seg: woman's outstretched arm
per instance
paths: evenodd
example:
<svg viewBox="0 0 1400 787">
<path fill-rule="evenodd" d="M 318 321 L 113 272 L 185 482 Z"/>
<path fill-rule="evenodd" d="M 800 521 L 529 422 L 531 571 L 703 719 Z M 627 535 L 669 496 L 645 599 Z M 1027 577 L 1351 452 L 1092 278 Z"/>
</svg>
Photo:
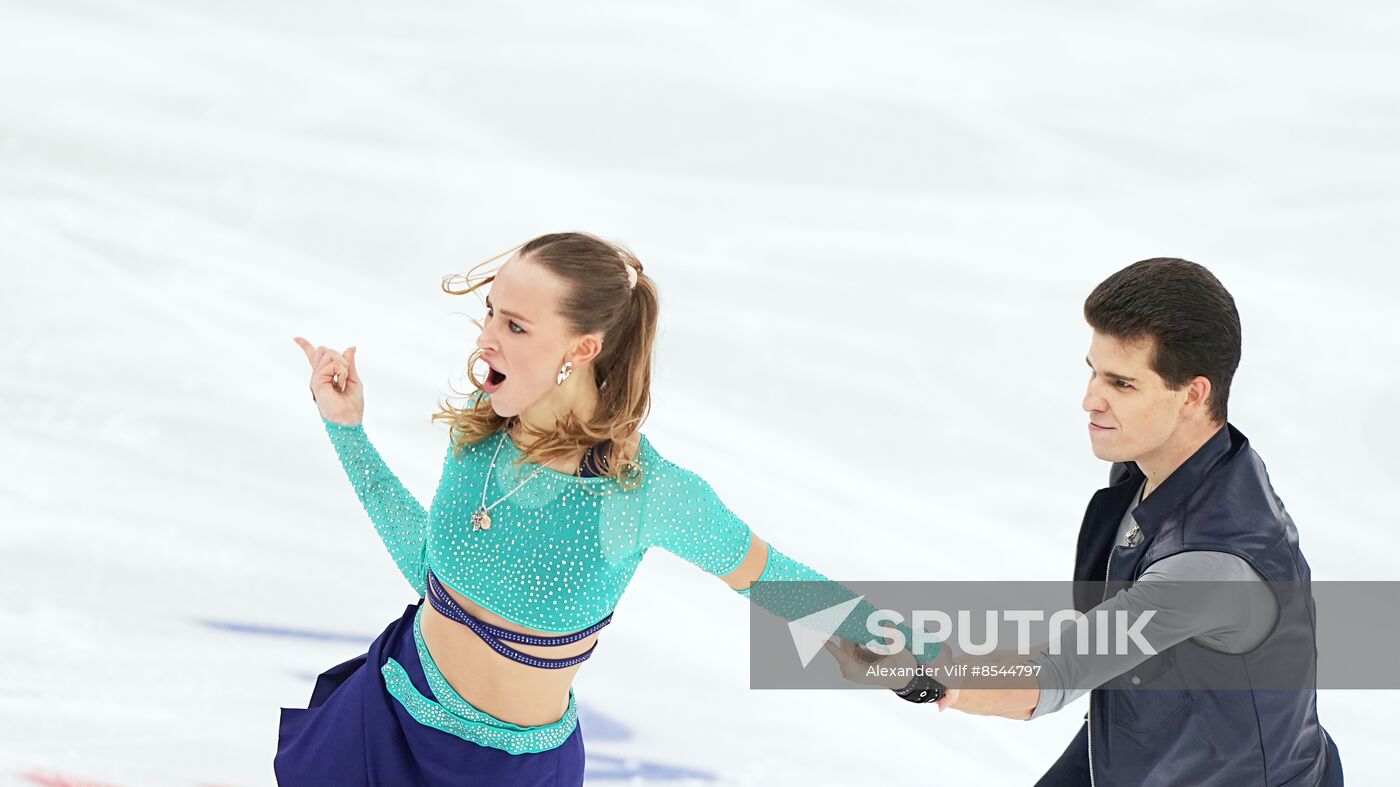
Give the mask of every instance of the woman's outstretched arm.
<svg viewBox="0 0 1400 787">
<path fill-rule="evenodd" d="M 733 571 L 720 577 L 735 591 L 778 616 L 790 621 L 856 598 L 856 594 L 844 585 L 831 580 L 805 564 L 793 559 L 752 533 L 752 542 L 745 560 Z M 870 631 L 866 621 L 875 608 L 870 602 L 862 600 L 835 631 L 835 635 L 857 646 L 862 646 L 883 639 Z M 928 663 L 937 659 L 941 650 L 941 644 L 935 644 L 914 655 L 915 662 Z M 894 625 L 904 636 L 907 650 L 912 651 L 913 633 L 905 624 Z M 762 588 L 754 592 L 762 582 Z"/>
<path fill-rule="evenodd" d="M 725 505 L 704 478 L 664 460 L 659 475 L 648 494 L 654 496 L 647 504 L 646 527 L 647 546 L 660 546 L 724 580 L 733 590 L 785 620 L 792 621 L 858 597 L 856 593 L 789 556 L 759 537 Z M 866 627 L 867 616 L 877 608 L 862 599 L 836 630 L 834 635 L 861 646 L 879 638 Z M 941 648 L 935 644 L 914 657 L 921 664 L 937 659 Z M 914 641 L 908 626 L 898 625 L 908 644 Z"/>
</svg>

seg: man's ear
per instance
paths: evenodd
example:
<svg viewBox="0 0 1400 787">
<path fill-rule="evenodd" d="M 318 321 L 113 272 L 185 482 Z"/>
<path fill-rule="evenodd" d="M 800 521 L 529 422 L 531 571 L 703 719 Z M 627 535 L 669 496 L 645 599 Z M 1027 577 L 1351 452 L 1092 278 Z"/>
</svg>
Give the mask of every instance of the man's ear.
<svg viewBox="0 0 1400 787">
<path fill-rule="evenodd" d="M 1194 410 L 1207 411 L 1209 407 L 1209 402 L 1212 386 L 1208 378 L 1199 375 L 1186 383 L 1187 394 L 1184 406 L 1189 409 Z"/>
<path fill-rule="evenodd" d="M 566 358 L 577 366 L 593 361 L 600 353 L 602 348 L 601 334 L 591 333 L 583 336 L 574 346 Z"/>
</svg>

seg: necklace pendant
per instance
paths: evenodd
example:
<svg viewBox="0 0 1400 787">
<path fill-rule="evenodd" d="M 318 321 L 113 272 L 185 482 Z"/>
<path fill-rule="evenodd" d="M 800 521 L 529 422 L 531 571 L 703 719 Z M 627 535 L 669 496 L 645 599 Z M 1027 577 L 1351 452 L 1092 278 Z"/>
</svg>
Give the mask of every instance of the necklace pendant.
<svg viewBox="0 0 1400 787">
<path fill-rule="evenodd" d="M 492 522 L 488 512 L 484 509 L 480 509 L 473 514 L 471 519 L 473 527 L 473 531 L 480 530 L 490 530 Z"/>
</svg>

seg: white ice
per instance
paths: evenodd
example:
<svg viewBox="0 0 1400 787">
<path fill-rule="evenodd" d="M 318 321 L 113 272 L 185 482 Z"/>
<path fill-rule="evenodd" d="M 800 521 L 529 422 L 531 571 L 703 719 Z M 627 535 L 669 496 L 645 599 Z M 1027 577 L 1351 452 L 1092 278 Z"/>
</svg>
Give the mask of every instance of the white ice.
<svg viewBox="0 0 1400 787">
<path fill-rule="evenodd" d="M 443 294 L 440 278 L 543 232 L 579 228 L 628 242 L 660 284 L 664 301 L 650 438 L 668 457 L 701 473 L 764 538 L 836 579 L 1068 579 L 1082 506 L 1106 478 L 1085 437 L 1082 299 L 1101 278 L 1144 256 L 1184 256 L 1210 266 L 1238 298 L 1246 344 L 1231 403 L 1232 420 L 1254 441 L 1297 524 L 1316 579 L 1400 579 L 1395 479 L 1400 476 L 1400 335 L 1392 321 L 1400 286 L 1400 11 L 1393 3 L 665 2 L 552 4 L 11 0 L 0 5 L 0 715 L 0 784 L 270 785 L 279 706 L 305 705 L 315 673 L 357 654 L 414 597 L 390 562 L 338 465 L 306 389 L 307 363 L 291 337 L 357 351 L 368 394 L 366 429 L 403 481 L 426 503 L 435 488 L 445 431 L 427 418 L 456 385 L 474 340 L 475 301 Z M 1032 784 L 1081 724 L 1084 702 L 1034 724 L 937 713 L 873 692 L 749 690 L 746 602 L 670 554 L 651 552 L 576 686 L 590 738 L 593 774 L 704 772 L 712 785 Z M 1379 784 L 1395 771 L 1393 691 L 1322 691 L 1318 706 L 1354 784 Z M 341 632 L 363 639 L 320 642 L 215 629 L 206 620 Z"/>
</svg>

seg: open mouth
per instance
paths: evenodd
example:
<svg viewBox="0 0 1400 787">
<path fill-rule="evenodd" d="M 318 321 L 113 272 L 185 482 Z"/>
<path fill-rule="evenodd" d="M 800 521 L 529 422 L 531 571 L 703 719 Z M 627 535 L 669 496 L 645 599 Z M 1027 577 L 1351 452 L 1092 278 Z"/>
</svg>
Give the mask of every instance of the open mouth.
<svg viewBox="0 0 1400 787">
<path fill-rule="evenodd" d="M 487 393 L 493 393 L 500 388 L 506 379 L 506 375 L 493 367 L 488 366 L 488 374 L 484 382 L 483 386 Z"/>
</svg>

